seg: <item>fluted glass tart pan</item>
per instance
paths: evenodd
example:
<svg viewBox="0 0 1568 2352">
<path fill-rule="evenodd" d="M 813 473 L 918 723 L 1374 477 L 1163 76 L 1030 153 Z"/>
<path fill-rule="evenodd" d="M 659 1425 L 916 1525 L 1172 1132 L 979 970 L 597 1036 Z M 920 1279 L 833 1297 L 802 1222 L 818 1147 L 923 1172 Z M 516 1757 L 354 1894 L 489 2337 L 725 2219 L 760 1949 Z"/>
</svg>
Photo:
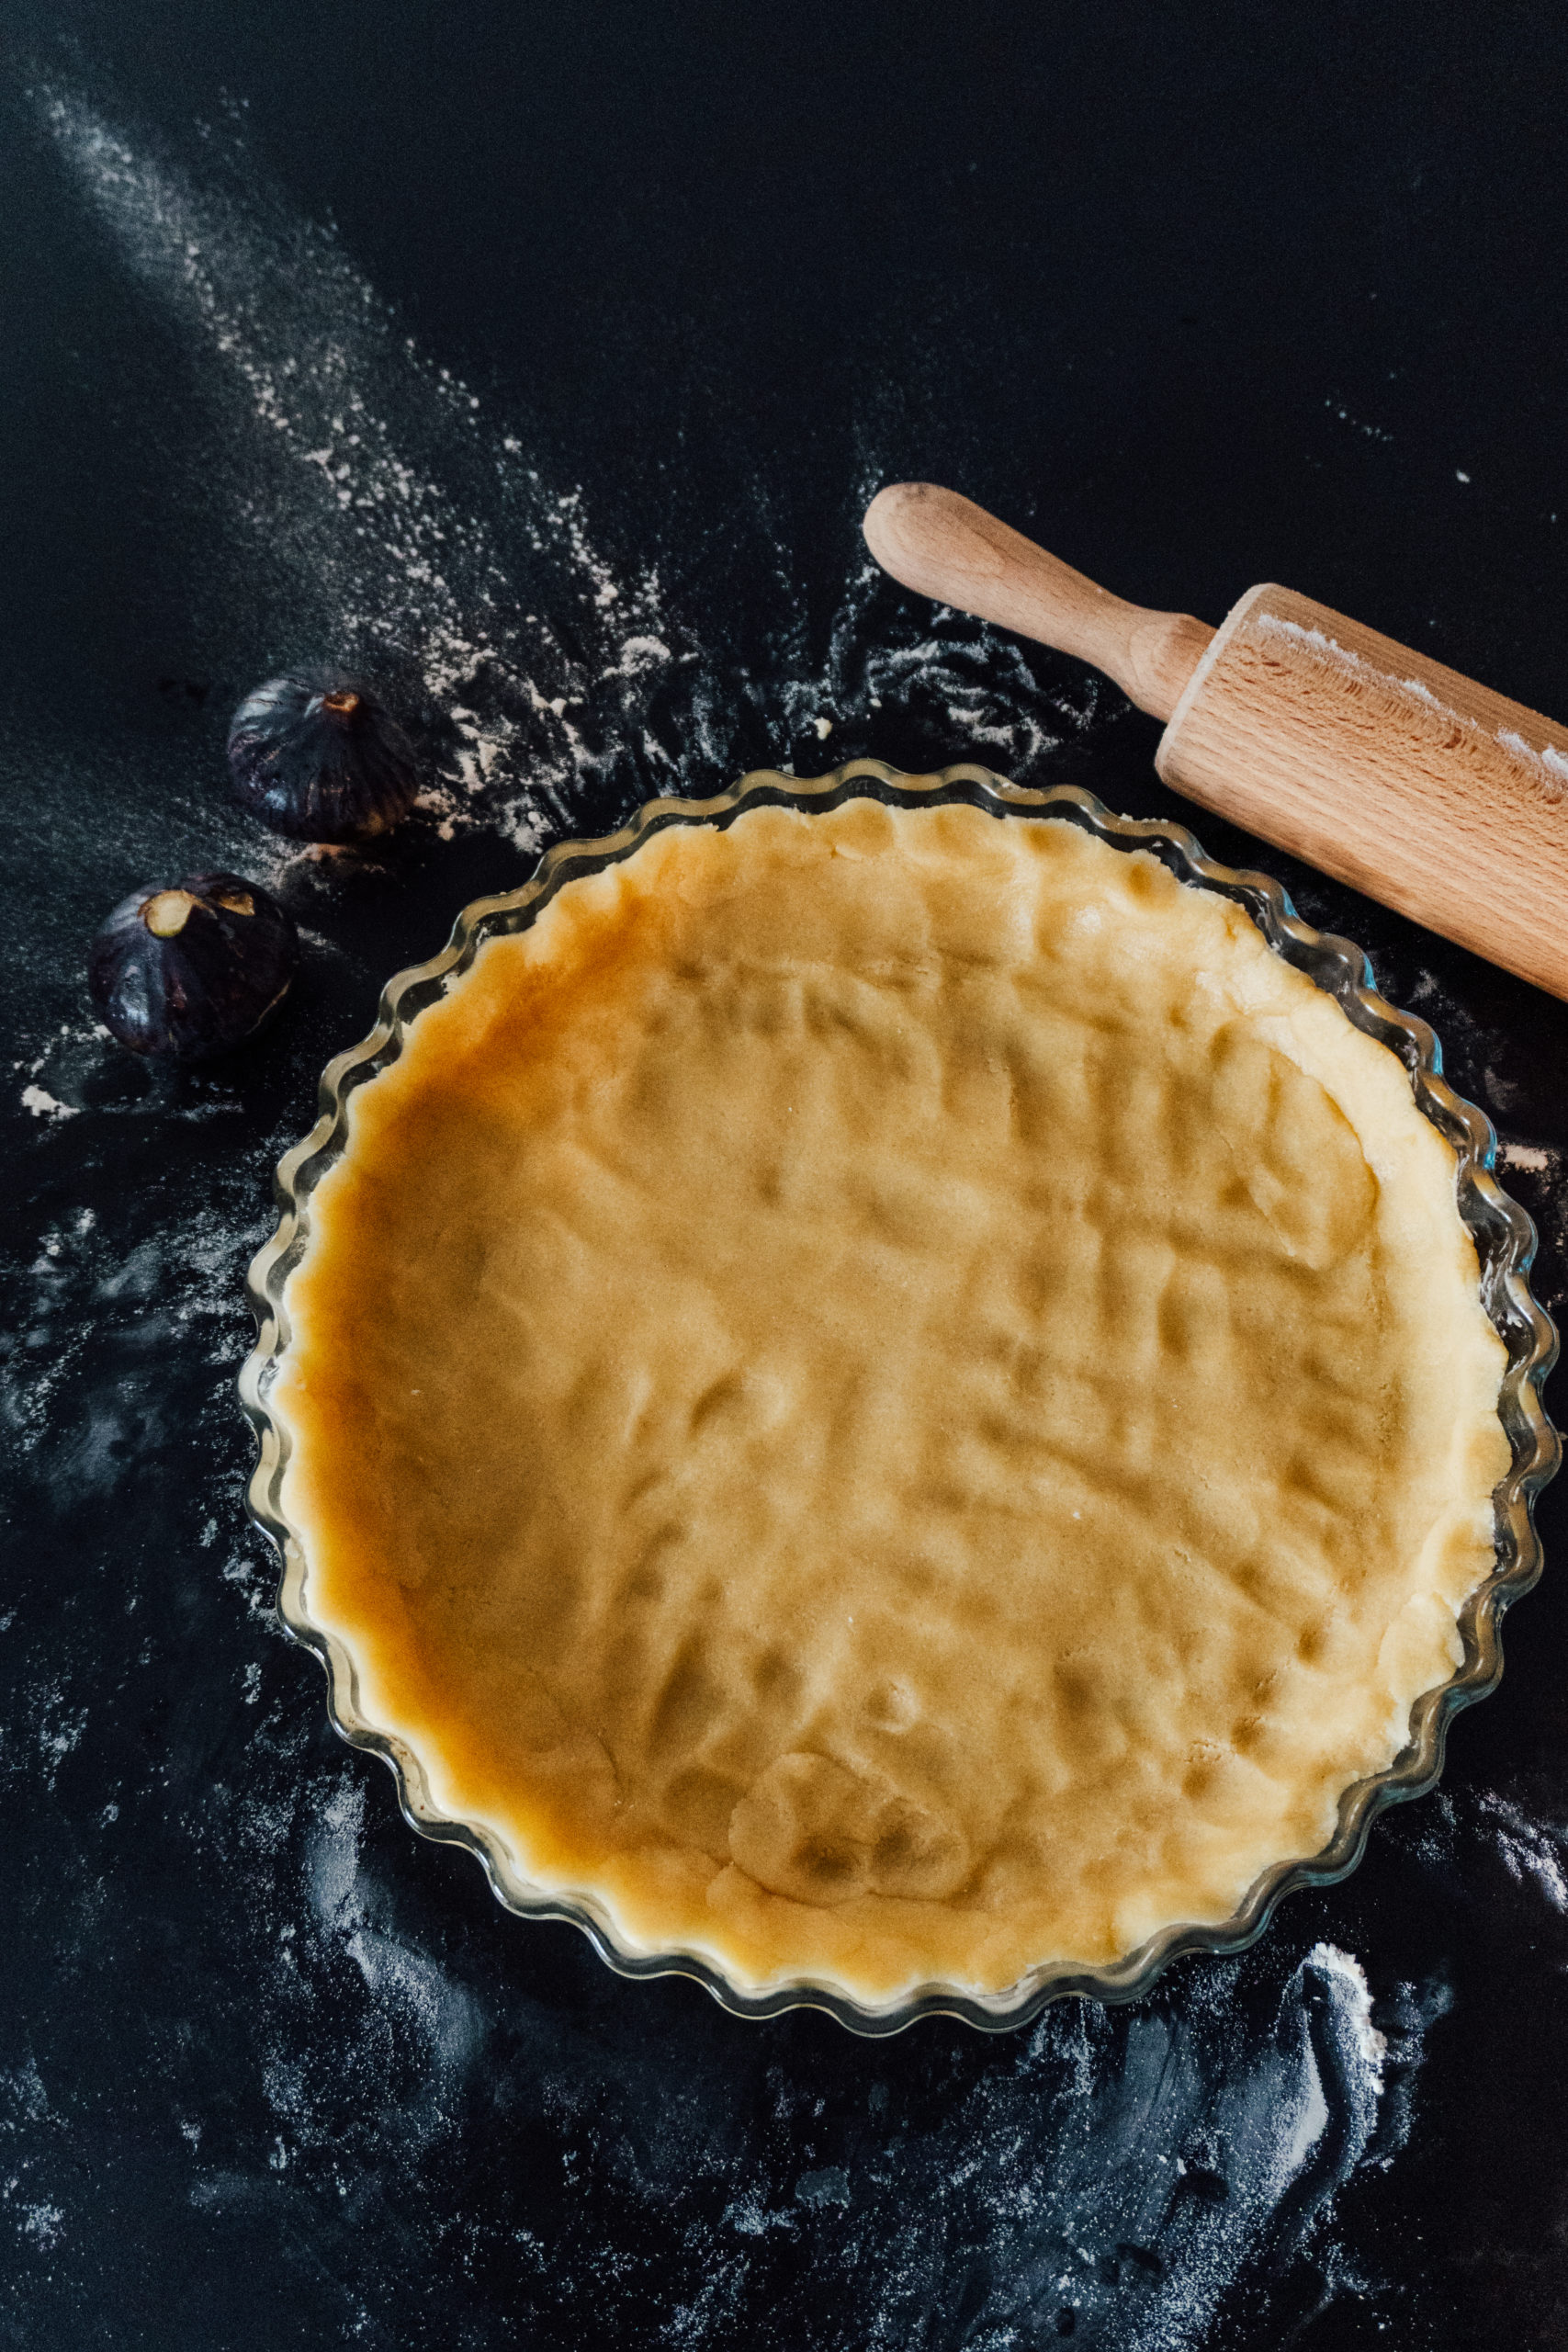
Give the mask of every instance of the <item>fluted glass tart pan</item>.
<svg viewBox="0 0 1568 2352">
<path fill-rule="evenodd" d="M 1291 1888 L 1343 1876 L 1381 1806 L 1432 1785 L 1450 1715 L 1497 1680 L 1501 1611 L 1540 1572 L 1530 1506 L 1559 1454 L 1540 1399 L 1556 1337 L 1527 1287 L 1534 1228 L 1495 1183 L 1491 1125 L 1446 1085 L 1431 1030 L 1378 998 L 1361 952 L 1302 923 L 1277 883 L 1214 865 L 1182 827 L 1115 818 L 1080 789 L 1026 792 L 970 765 L 916 778 L 862 761 L 813 783 L 760 773 L 713 802 L 655 801 L 616 836 L 555 848 L 525 888 L 467 909 L 445 953 L 390 983 L 371 1037 L 326 1070 L 318 1126 L 279 1166 L 282 1221 L 250 1275 L 260 1336 L 241 1386 L 262 1451 L 249 1501 L 282 1553 L 281 1616 L 325 1666 L 338 1730 L 387 1758 L 413 1826 L 475 1852 L 508 1908 L 576 1923 L 622 1973 L 688 1973 L 741 2016 L 811 2004 L 871 2034 L 934 2012 L 1011 2027 L 1064 1993 L 1131 1999 L 1178 1953 L 1239 1949 Z M 1331 1530 L 1288 1594 L 1258 1498 L 1283 1495 L 1292 1526 Z M 913 1355 L 866 1354 L 861 1296 L 889 1299 Z M 376 1614 L 344 1614 L 344 1527 L 368 1565 Z M 1145 1341 L 1187 1372 L 1146 1410 L 1135 1368 Z M 532 1813 L 494 1796 L 498 1755 L 531 1759 Z M 430 1704 L 389 1703 L 388 1644 L 400 1642 Z M 411 1296 L 441 1346 L 433 1389 L 402 1326 Z M 470 1222 L 487 1154 L 505 1194 L 501 1227 Z M 1354 1699 L 1355 1745 L 1318 1720 L 1314 1692 Z M 1396 1273 L 1417 1320 L 1385 1320 L 1378 1268 Z M 455 1767 L 450 1728 L 479 1692 L 480 1731 Z M 1354 1597 L 1404 1562 L 1387 1620 Z M 691 940 L 728 940 L 716 998 Z M 608 1527 L 610 1573 L 570 1532 Z M 659 1298 L 697 1301 L 671 1340 Z M 1444 1403 L 1448 1348 L 1472 1418 Z M 539 1358 L 540 1333 L 565 1327 L 567 1355 Z M 720 1261 L 729 1320 L 706 1315 Z M 1040 1745 L 1011 1770 L 1014 1729 Z"/>
</svg>

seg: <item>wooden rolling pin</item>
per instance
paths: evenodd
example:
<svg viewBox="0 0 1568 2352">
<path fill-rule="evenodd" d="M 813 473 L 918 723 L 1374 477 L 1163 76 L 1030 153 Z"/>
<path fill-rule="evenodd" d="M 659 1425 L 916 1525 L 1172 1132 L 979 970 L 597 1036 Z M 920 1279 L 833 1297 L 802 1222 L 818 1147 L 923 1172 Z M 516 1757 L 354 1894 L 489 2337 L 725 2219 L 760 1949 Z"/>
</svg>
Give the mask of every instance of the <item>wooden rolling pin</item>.
<svg viewBox="0 0 1568 2352">
<path fill-rule="evenodd" d="M 1137 706 L 1166 723 L 1155 766 L 1171 788 L 1559 997 L 1568 999 L 1568 729 L 1305 597 L 1268 583 L 1248 590 L 1216 630 L 1190 616 L 1149 611 L 1113 596 L 966 499 L 932 484 L 901 483 L 882 489 L 864 515 L 864 536 L 876 560 L 905 586 L 1066 652 L 1107 672 Z"/>
</svg>

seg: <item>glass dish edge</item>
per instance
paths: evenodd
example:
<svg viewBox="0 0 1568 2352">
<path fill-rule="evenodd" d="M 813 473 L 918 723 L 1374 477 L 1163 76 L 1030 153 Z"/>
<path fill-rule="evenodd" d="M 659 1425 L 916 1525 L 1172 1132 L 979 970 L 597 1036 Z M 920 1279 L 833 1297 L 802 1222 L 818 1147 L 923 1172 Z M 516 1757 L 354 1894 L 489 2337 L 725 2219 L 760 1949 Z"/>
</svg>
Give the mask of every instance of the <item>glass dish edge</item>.
<svg viewBox="0 0 1568 2352">
<path fill-rule="evenodd" d="M 259 1449 L 246 1507 L 281 1557 L 276 1609 L 287 1633 L 319 1657 L 327 1676 L 329 1717 L 346 1743 L 379 1755 L 393 1771 L 404 1816 L 419 1834 L 473 1853 L 502 1905 L 520 1916 L 576 1925 L 610 1969 L 633 1979 L 678 1974 L 696 1981 L 732 2015 L 762 2020 L 800 2006 L 819 2008 L 859 2035 L 886 2037 L 928 2016 L 949 2016 L 984 2031 L 1015 2030 L 1068 1995 L 1121 2004 L 1142 1997 L 1168 1965 L 1189 1953 L 1234 1954 L 1257 1939 L 1287 1894 L 1345 1878 L 1361 1860 L 1372 1822 L 1387 1806 L 1428 1792 L 1441 1774 L 1448 1727 L 1459 1711 L 1495 1690 L 1502 1673 L 1501 1617 L 1538 1579 L 1543 1561 L 1532 1506 L 1560 1464 L 1562 1442 L 1544 1410 L 1542 1388 L 1558 1353 L 1557 1330 L 1528 1285 L 1538 1237 L 1529 1215 L 1503 1190 L 1495 1174 L 1496 1135 L 1484 1113 L 1455 1093 L 1442 1074 L 1441 1046 L 1428 1023 L 1382 999 L 1362 949 L 1305 923 L 1272 876 L 1223 865 L 1178 821 L 1119 817 L 1082 786 L 1021 787 L 970 762 L 919 776 L 863 758 L 813 780 L 760 769 L 710 800 L 660 798 L 643 804 L 615 833 L 553 845 L 525 885 L 467 905 L 440 953 L 388 981 L 370 1034 L 329 1063 L 320 1082 L 316 1125 L 279 1162 L 274 1182 L 280 1223 L 251 1263 L 246 1284 L 258 1338 L 239 1375 L 239 1398 Z M 440 1814 L 412 1750 L 363 1718 L 352 1657 L 309 1616 L 304 1552 L 280 1505 L 288 1441 L 268 1399 L 289 1335 L 282 1292 L 308 1238 L 310 1193 L 347 1141 L 347 1103 L 355 1089 L 396 1058 L 410 1023 L 468 967 L 488 936 L 525 928 L 564 882 L 627 856 L 654 831 L 671 824 L 726 824 L 745 808 L 771 803 L 817 810 L 859 796 L 914 808 L 963 800 L 998 815 L 1036 814 L 1075 823 L 1120 849 L 1148 849 L 1180 877 L 1244 904 L 1272 948 L 1333 996 L 1355 1024 L 1393 1049 L 1405 1066 L 1418 1106 L 1456 1149 L 1458 1204 L 1481 1261 L 1483 1302 L 1508 1352 L 1498 1408 L 1514 1456 L 1496 1494 L 1497 1562 L 1460 1613 L 1464 1658 L 1451 1678 L 1414 1702 L 1408 1744 L 1390 1767 L 1345 1791 L 1335 1835 L 1317 1856 L 1269 1866 L 1229 1918 L 1212 1926 L 1174 1924 L 1107 1968 L 1040 1967 L 996 1996 L 934 1983 L 874 2009 L 830 1985 L 798 1977 L 757 1992 L 733 1984 L 701 1953 L 626 1950 L 610 1916 L 589 1899 L 530 1888 L 490 1830 Z"/>
</svg>

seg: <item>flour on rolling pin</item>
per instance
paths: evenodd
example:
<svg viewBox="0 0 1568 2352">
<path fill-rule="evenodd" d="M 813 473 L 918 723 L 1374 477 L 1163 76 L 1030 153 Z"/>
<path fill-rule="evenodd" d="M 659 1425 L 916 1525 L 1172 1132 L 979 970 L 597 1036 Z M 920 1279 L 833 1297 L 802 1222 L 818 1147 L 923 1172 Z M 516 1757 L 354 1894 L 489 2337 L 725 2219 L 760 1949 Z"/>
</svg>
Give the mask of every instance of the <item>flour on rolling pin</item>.
<svg viewBox="0 0 1568 2352">
<path fill-rule="evenodd" d="M 904 583 L 1091 662 L 1109 672 L 1138 705 L 1167 722 L 1155 766 L 1170 787 L 1560 997 L 1568 998 L 1568 729 L 1305 597 L 1270 584 L 1250 589 L 1215 632 L 1189 616 L 1148 612 L 1112 596 L 957 494 L 923 484 L 898 484 L 881 492 L 865 516 L 865 537 L 879 562 Z"/>
</svg>

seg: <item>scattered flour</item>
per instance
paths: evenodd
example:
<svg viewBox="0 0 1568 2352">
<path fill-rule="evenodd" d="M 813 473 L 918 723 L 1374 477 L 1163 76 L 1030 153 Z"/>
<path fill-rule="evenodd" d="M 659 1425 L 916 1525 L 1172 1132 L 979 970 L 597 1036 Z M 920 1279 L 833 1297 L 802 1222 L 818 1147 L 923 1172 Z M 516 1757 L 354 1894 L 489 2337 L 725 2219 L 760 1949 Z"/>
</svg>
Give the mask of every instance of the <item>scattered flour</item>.
<svg viewBox="0 0 1568 2352">
<path fill-rule="evenodd" d="M 1476 1799 L 1483 1819 L 1495 1837 L 1496 1848 L 1511 1878 L 1540 1894 L 1555 1910 L 1568 1915 L 1568 1833 L 1530 1818 L 1517 1803 L 1488 1791 Z"/>
<path fill-rule="evenodd" d="M 808 662 L 790 550 L 777 544 L 761 506 L 729 518 L 739 552 L 780 586 L 777 613 L 756 646 L 708 647 L 672 606 L 652 561 L 612 558 L 598 543 L 580 489 L 549 484 L 517 435 L 451 372 L 424 360 L 330 233 L 298 219 L 261 186 L 242 144 L 210 145 L 201 184 L 130 140 L 69 89 L 38 88 L 34 100 L 75 184 L 127 264 L 189 331 L 223 435 L 236 535 L 249 534 L 248 564 L 279 571 L 274 601 L 321 653 L 383 672 L 425 705 L 439 775 L 427 798 L 443 833 L 480 825 L 528 850 L 578 820 L 584 797 L 627 807 L 662 791 L 716 791 L 747 766 L 784 761 L 793 744 L 823 741 L 845 721 L 913 697 L 945 727 L 956 752 L 976 749 L 1017 770 L 1082 729 L 1102 707 L 1103 687 L 1091 678 L 1043 686 L 1015 642 L 951 612 L 913 631 L 845 514 L 846 579 L 819 657 Z M 278 848 L 277 874 L 308 853 Z"/>
<path fill-rule="evenodd" d="M 326 1803 L 310 1844 L 307 1870 L 312 1908 L 324 1933 L 342 1945 L 377 2001 L 396 2013 L 421 2036 L 433 2064 L 441 2075 L 460 2074 L 473 2059 L 483 2039 L 482 2019 L 471 1996 L 423 1952 L 378 1924 L 372 1917 L 374 1891 L 360 1865 L 366 1795 L 362 1771 L 341 1781 Z"/>
<path fill-rule="evenodd" d="M 1436 718 L 1475 739 L 1494 741 L 1511 756 L 1541 798 L 1554 806 L 1568 790 L 1568 754 L 1550 743 L 1536 748 L 1512 729 L 1489 729 L 1480 721 L 1448 706 L 1421 680 L 1401 678 L 1379 670 L 1368 659 L 1320 629 L 1266 612 L 1257 616 L 1255 625 L 1260 633 L 1280 638 L 1311 650 L 1319 660 L 1342 672 L 1361 673 L 1378 684 L 1408 695 L 1430 710 Z"/>
<path fill-rule="evenodd" d="M 25 2235 L 42 2250 L 49 2250 L 59 2241 L 64 2226 L 65 2216 L 60 2206 L 40 2202 L 22 2206 L 19 2210 L 20 2225 Z"/>
<path fill-rule="evenodd" d="M 63 1103 L 37 1083 L 29 1083 L 22 1089 L 21 1101 L 24 1107 L 33 1115 L 64 1120 L 79 1115 L 82 1106 Z"/>
<path fill-rule="evenodd" d="M 1388 2051 L 1387 2038 L 1371 2023 L 1371 1996 L 1365 1972 L 1359 1960 L 1328 1942 L 1319 1941 L 1307 1955 L 1307 1965 L 1316 1967 L 1337 1984 L 1339 1996 L 1339 2011 L 1355 2043 L 1365 2080 L 1375 2098 L 1382 2090 L 1382 2072 Z"/>
</svg>

